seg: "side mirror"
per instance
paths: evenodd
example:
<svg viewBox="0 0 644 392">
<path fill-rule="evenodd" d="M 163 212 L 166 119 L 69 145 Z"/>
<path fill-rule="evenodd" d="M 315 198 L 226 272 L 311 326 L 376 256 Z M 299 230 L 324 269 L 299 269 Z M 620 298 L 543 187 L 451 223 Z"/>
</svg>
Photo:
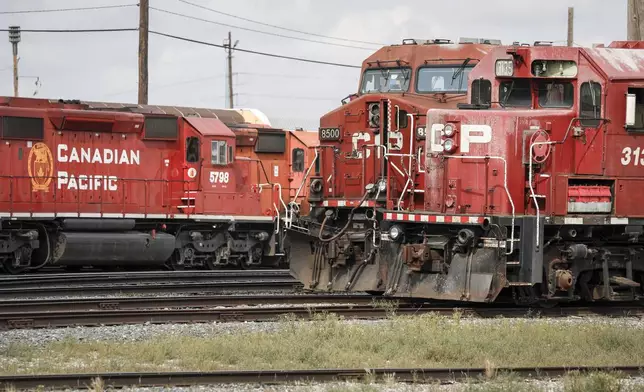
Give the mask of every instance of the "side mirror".
<svg viewBox="0 0 644 392">
<path fill-rule="evenodd" d="M 636 118 L 636 94 L 626 94 L 626 114 L 625 127 L 631 127 L 635 126 Z"/>
</svg>

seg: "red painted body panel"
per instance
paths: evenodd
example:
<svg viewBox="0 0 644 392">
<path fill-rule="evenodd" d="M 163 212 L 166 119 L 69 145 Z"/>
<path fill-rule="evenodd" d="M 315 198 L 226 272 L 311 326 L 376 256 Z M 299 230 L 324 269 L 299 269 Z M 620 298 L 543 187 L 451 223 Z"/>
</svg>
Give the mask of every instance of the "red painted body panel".
<svg viewBox="0 0 644 392">
<path fill-rule="evenodd" d="M 427 155 L 425 210 L 435 212 L 510 215 L 512 209 L 509 200 L 504 194 L 501 159 L 507 160 L 507 185 L 517 214 L 536 212 L 529 187 L 529 168 L 533 169 L 533 189 L 538 196 L 541 213 L 552 215 L 568 215 L 568 198 L 577 185 L 601 186 L 612 189 L 613 214 L 632 217 L 644 217 L 644 204 L 637 202 L 638 190 L 643 189 L 641 179 L 644 175 L 644 162 L 640 156 L 644 151 L 644 133 L 625 130 L 625 97 L 629 87 L 644 87 L 644 52 L 637 46 L 621 43 L 612 48 L 529 47 L 496 48 L 476 66 L 470 75 L 470 80 L 485 79 L 492 82 L 491 108 L 487 110 L 428 110 L 427 150 L 432 149 L 429 127 L 433 124 L 455 123 L 459 129 L 464 126 L 488 126 L 492 134 L 490 142 L 471 144 L 468 152 L 462 152 L 459 146 L 453 154 L 441 152 Z M 521 79 L 540 80 L 531 69 L 532 61 L 563 60 L 573 61 L 578 65 L 575 74 L 565 78 L 546 78 L 549 82 L 560 80 L 572 83 L 575 99 L 570 108 L 541 108 L 534 90 L 531 106 L 526 108 L 501 108 L 500 82 Z M 579 121 L 580 109 L 579 99 L 581 85 L 589 80 L 601 86 L 601 118 L 606 119 L 600 127 L 583 126 Z M 529 165 L 530 135 L 536 132 L 555 144 L 547 146 L 548 152 L 544 161 Z M 512 77 L 496 77 L 495 64 L 499 60 L 514 59 L 514 73 Z M 487 160 L 466 158 L 473 156 L 491 157 Z"/>
<path fill-rule="evenodd" d="M 366 185 L 375 183 L 386 176 L 388 181 L 386 206 L 393 209 L 400 202 L 405 209 L 422 210 L 424 202 L 422 192 L 425 187 L 424 160 L 419 158 L 423 156 L 424 141 L 417 138 L 417 129 L 426 127 L 425 114 L 429 108 L 456 108 L 457 104 L 466 102 L 466 95 L 453 93 L 418 93 L 416 89 L 417 69 L 428 65 L 461 67 L 466 60 L 470 67 L 497 46 L 477 44 L 447 44 L 386 46 L 363 61 L 362 71 L 400 66 L 411 68 L 409 91 L 404 93 L 359 94 L 342 106 L 323 116 L 320 121 L 320 128 L 339 128 L 342 136 L 336 141 L 321 141 L 320 153 L 322 165 L 321 176 L 325 182 L 323 198 L 327 199 L 360 200 L 364 194 Z M 375 129 L 368 126 L 369 106 L 373 103 L 380 103 L 380 116 L 388 126 Z M 398 128 L 396 118 L 399 113 L 410 114 L 406 126 Z M 386 146 L 388 152 L 395 155 L 385 159 L 382 148 L 373 145 Z M 368 154 L 367 159 L 361 159 L 361 154 Z"/>
<path fill-rule="evenodd" d="M 115 217 L 125 214 L 136 214 L 145 217 L 166 215 L 170 217 L 187 217 L 197 215 L 261 216 L 259 196 L 244 179 L 257 163 L 230 159 L 225 165 L 213 165 L 210 159 L 211 141 L 224 141 L 234 149 L 236 135 L 217 118 L 178 118 L 178 137 L 174 140 L 145 140 L 144 135 L 144 115 L 135 113 L 87 110 L 78 105 L 65 105 L 44 100 L 4 99 L 0 109 L 0 117 L 30 117 L 43 119 L 44 139 L 9 139 L 5 136 L 0 148 L 0 211 L 6 213 L 92 214 Z M 186 162 L 184 139 L 191 136 L 200 138 L 201 161 L 193 164 Z M 214 171 L 223 181 L 210 181 Z"/>
</svg>

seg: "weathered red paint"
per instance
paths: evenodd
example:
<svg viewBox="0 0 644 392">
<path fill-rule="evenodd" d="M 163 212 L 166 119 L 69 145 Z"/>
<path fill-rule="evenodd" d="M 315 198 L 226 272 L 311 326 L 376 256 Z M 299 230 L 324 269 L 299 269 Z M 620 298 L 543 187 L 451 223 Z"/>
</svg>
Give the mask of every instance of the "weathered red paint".
<svg viewBox="0 0 644 392">
<path fill-rule="evenodd" d="M 460 103 L 466 102 L 467 94 L 451 93 L 420 93 L 415 89 L 419 69 L 427 65 L 461 67 L 467 59 L 467 65 L 472 66 L 497 46 L 484 44 L 410 44 L 386 46 L 365 59 L 362 66 L 362 73 L 371 69 L 406 67 L 410 69 L 410 86 L 407 92 L 370 93 L 353 95 L 350 101 L 323 116 L 320 121 L 320 128 L 340 128 L 341 138 L 337 141 L 321 141 L 320 153 L 322 165 L 321 176 L 325 179 L 324 199 L 360 200 L 365 192 L 365 186 L 385 177 L 383 169 L 388 173 L 387 201 L 381 204 L 390 208 L 395 208 L 407 184 L 406 196 L 401 201 L 405 208 L 416 210 L 423 208 L 423 194 L 415 191 L 424 189 L 423 160 L 417 158 L 423 155 L 424 142 L 416 137 L 417 130 L 426 126 L 425 116 L 428 108 L 454 108 Z M 380 130 L 368 127 L 368 109 L 370 103 L 380 103 Z M 410 114 L 414 119 L 408 118 L 407 126 L 399 128 L 394 124 L 398 110 Z M 391 122 L 391 131 L 399 131 L 402 138 L 398 141 L 386 136 L 385 118 Z M 387 147 L 390 153 L 404 155 L 390 157 L 383 163 L 383 150 L 373 144 Z M 391 147 L 398 142 L 402 142 L 402 148 L 396 149 Z M 370 155 L 368 159 L 359 159 L 359 153 Z M 360 133 L 360 140 L 354 143 L 353 138 Z M 411 165 L 412 172 L 410 177 L 405 174 Z M 385 102 L 389 104 L 387 110 L 383 108 Z"/>
<path fill-rule="evenodd" d="M 315 155 L 315 142 L 307 132 L 273 129 L 264 115 L 254 110 L 225 110 L 70 101 L 69 102 L 5 97 L 0 99 L 0 228 L 7 241 L 0 239 L 0 266 L 15 272 L 28 267 L 32 251 L 38 248 L 37 236 L 48 240 L 58 249 L 39 253 L 37 265 L 56 261 L 67 249 L 67 261 L 79 264 L 78 245 L 117 248 L 128 242 L 128 232 L 141 245 L 148 234 L 157 247 L 140 261 L 161 264 L 170 251 L 172 257 L 168 262 L 174 268 L 183 268 L 185 259 L 195 266 L 216 268 L 231 261 L 256 265 L 264 255 L 270 257 L 273 265 L 286 259 L 283 237 L 285 224 L 280 217 L 303 182 L 303 166 L 310 165 Z M 75 219 L 73 233 L 65 237 L 65 230 L 58 230 L 70 219 Z M 127 260 L 127 254 L 113 255 L 122 262 Z M 297 171 L 293 172 L 293 158 L 298 158 Z M 112 220 L 107 225 L 93 220 Z M 305 188 L 297 200 L 307 196 Z M 104 230 L 106 242 L 99 241 Z M 297 148 L 297 156 L 290 151 Z"/>
</svg>

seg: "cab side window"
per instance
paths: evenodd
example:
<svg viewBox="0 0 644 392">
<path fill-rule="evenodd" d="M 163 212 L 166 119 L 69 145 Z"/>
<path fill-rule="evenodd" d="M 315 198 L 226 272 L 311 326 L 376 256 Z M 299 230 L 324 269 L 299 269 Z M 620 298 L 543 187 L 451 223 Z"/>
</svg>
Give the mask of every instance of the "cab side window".
<svg viewBox="0 0 644 392">
<path fill-rule="evenodd" d="M 601 115 L 601 85 L 596 82 L 586 82 L 581 85 L 580 92 L 580 123 L 582 126 L 595 128 L 599 126 Z"/>
<path fill-rule="evenodd" d="M 297 148 L 292 150 L 292 171 L 295 172 L 303 172 L 304 170 L 304 150 L 300 148 Z"/>
<path fill-rule="evenodd" d="M 225 165 L 228 163 L 226 154 L 228 150 L 226 141 L 211 141 L 211 165 Z"/>
<path fill-rule="evenodd" d="M 195 137 L 188 137 L 186 140 L 186 162 L 193 163 L 199 162 L 200 158 L 199 155 L 199 138 Z"/>
<path fill-rule="evenodd" d="M 471 90 L 472 88 L 471 97 L 471 103 L 475 105 L 491 105 L 491 98 L 492 86 L 490 80 L 480 78 L 472 81 Z"/>
</svg>

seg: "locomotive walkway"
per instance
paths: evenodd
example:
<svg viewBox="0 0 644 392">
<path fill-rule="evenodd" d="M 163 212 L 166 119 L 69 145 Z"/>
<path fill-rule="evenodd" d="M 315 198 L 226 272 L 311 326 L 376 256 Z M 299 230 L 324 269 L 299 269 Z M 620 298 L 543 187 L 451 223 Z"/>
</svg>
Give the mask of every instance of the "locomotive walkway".
<svg viewBox="0 0 644 392">
<path fill-rule="evenodd" d="M 101 379 L 107 388 L 142 387 L 160 387 L 242 383 L 253 383 L 272 384 L 300 382 L 363 381 L 367 376 L 378 380 L 392 375 L 398 382 L 425 383 L 483 380 L 490 376 L 490 369 L 479 368 L 399 368 L 354 369 L 275 370 L 224 371 L 208 372 L 175 372 L 129 373 L 70 374 L 0 376 L 0 386 L 7 390 L 14 388 L 20 390 L 42 388 L 69 388 L 88 389 L 96 378 Z M 564 376 L 571 372 L 587 373 L 596 372 L 619 372 L 624 375 L 633 376 L 641 376 L 641 368 L 636 366 L 586 367 L 580 366 L 567 366 L 565 367 L 494 368 L 494 373 L 509 374 L 526 379 L 544 379 Z"/>
</svg>

